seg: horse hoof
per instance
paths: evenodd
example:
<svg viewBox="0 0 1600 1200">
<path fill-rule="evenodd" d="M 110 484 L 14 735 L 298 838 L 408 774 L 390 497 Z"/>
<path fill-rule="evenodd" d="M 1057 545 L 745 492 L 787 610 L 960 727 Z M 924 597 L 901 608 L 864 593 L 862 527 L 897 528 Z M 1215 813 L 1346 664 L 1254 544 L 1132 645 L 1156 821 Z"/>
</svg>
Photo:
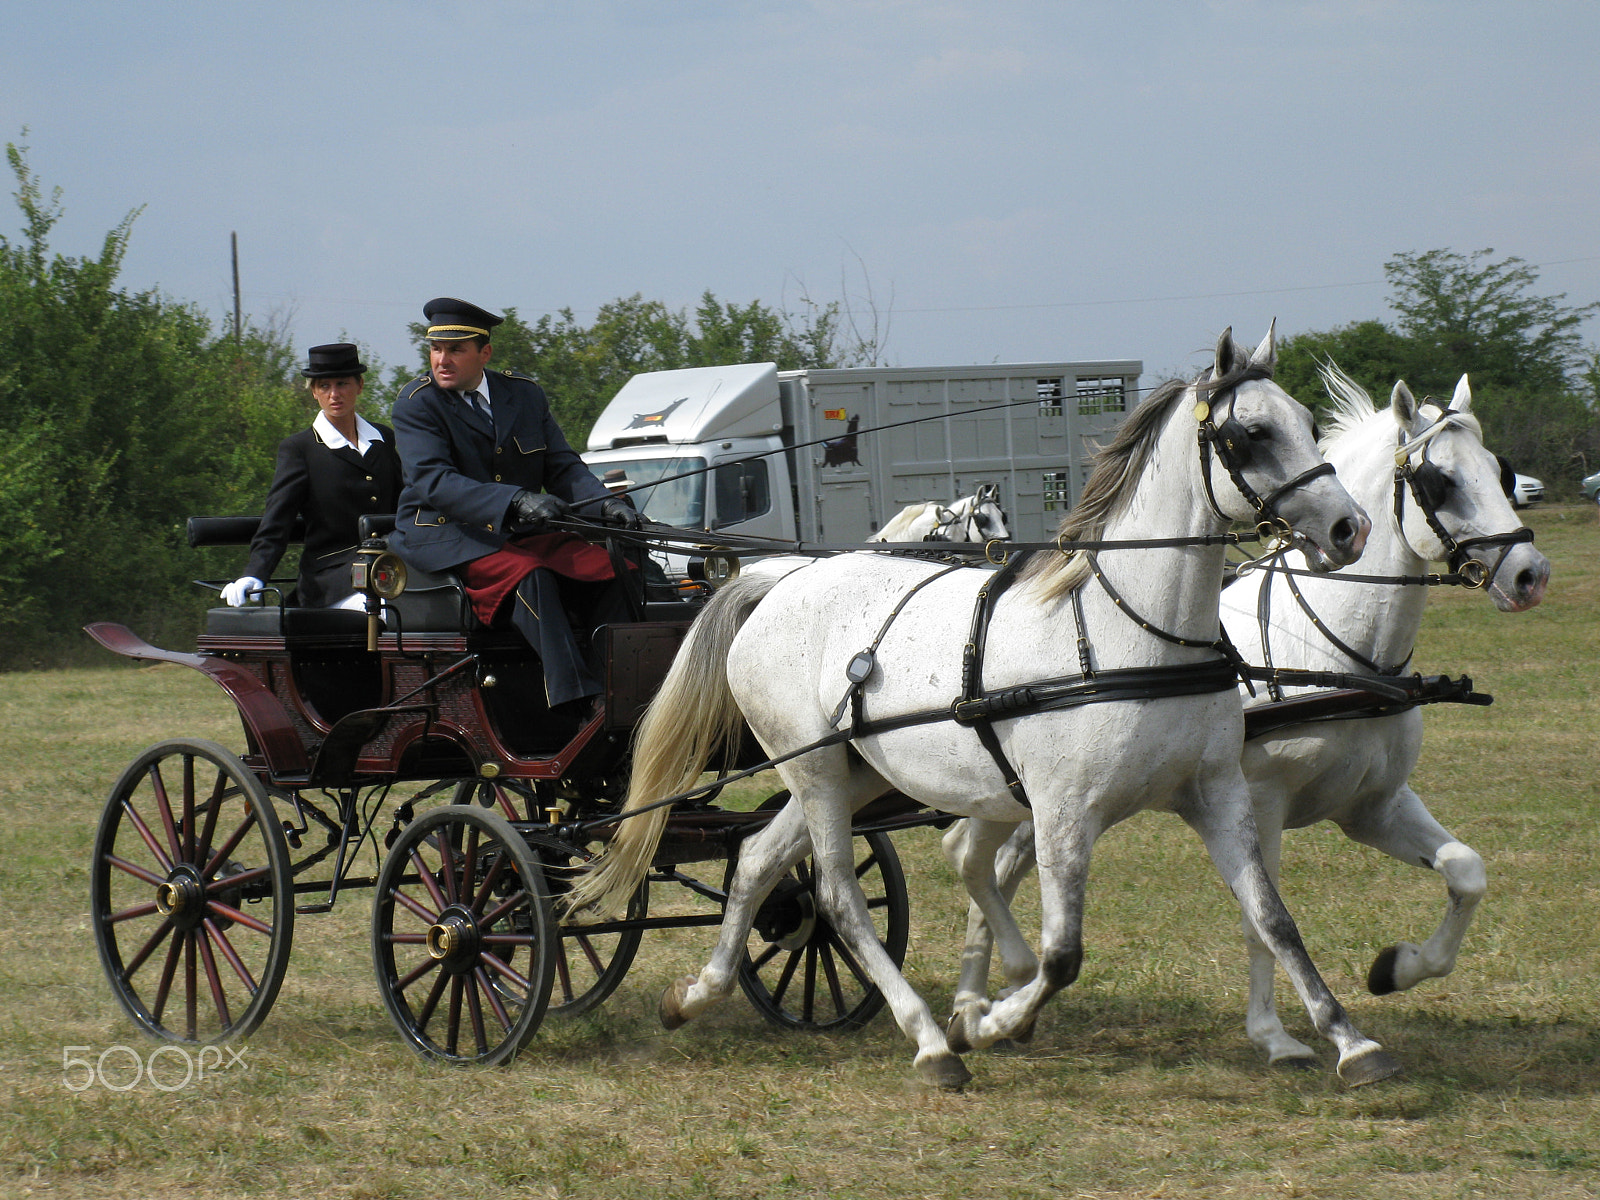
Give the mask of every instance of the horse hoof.
<svg viewBox="0 0 1600 1200">
<path fill-rule="evenodd" d="M 966 1019 L 969 1009 L 962 1009 L 953 1014 L 946 1027 L 946 1038 L 951 1050 L 956 1054 L 967 1053 L 974 1049 L 973 1043 L 967 1033 Z"/>
<path fill-rule="evenodd" d="M 663 992 L 659 1005 L 658 1013 L 662 1026 L 669 1031 L 677 1029 L 686 1024 L 689 1019 L 682 1011 L 689 990 L 696 982 L 696 976 L 685 976 L 677 979 Z"/>
<path fill-rule="evenodd" d="M 1269 1066 L 1301 1071 L 1309 1070 L 1320 1065 L 1317 1057 L 1313 1054 L 1305 1055 L 1287 1055 L 1269 1059 Z"/>
<path fill-rule="evenodd" d="M 1374 995 L 1389 995 L 1400 989 L 1395 976 L 1398 954 L 1398 946 L 1389 946 L 1379 953 L 1370 967 L 1366 983 L 1370 993 Z"/>
<path fill-rule="evenodd" d="M 1375 1047 L 1339 1064 L 1337 1071 L 1340 1078 L 1350 1087 L 1360 1087 L 1399 1075 L 1403 1069 L 1399 1061 L 1380 1047 Z"/>
<path fill-rule="evenodd" d="M 916 1068 L 923 1081 L 940 1089 L 956 1091 L 960 1090 L 973 1078 L 958 1055 L 951 1053 L 942 1053 L 926 1059 L 919 1059 Z"/>
</svg>

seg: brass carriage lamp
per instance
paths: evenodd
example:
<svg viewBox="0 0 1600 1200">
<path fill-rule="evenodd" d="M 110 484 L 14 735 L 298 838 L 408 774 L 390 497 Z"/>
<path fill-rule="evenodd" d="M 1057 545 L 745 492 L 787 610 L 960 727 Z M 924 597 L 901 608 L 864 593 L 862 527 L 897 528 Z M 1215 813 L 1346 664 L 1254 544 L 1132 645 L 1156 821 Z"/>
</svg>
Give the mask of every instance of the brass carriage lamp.
<svg viewBox="0 0 1600 1200">
<path fill-rule="evenodd" d="M 377 650 L 384 601 L 396 599 L 404 592 L 407 580 L 406 566 L 399 556 L 388 550 L 382 538 L 375 537 L 364 540 L 352 565 L 352 588 L 364 596 L 367 618 L 367 648 L 370 653 Z"/>
</svg>

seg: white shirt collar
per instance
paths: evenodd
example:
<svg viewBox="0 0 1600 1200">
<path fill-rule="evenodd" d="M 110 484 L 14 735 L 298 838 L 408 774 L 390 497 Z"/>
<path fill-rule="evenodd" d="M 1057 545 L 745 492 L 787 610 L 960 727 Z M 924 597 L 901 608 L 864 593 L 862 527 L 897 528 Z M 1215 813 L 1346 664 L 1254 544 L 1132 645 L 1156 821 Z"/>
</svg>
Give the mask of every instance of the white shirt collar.
<svg viewBox="0 0 1600 1200">
<path fill-rule="evenodd" d="M 492 400 L 489 383 L 489 371 L 485 369 L 476 387 L 471 389 L 461 389 L 462 402 L 472 406 L 473 402 L 467 400 L 468 391 L 476 391 L 492 409 Z"/>
<path fill-rule="evenodd" d="M 357 413 L 356 424 L 357 442 L 353 444 L 339 431 L 333 426 L 324 413 L 319 412 L 313 422 L 313 428 L 320 440 L 331 449 L 352 448 L 359 454 L 364 455 L 373 443 L 383 442 L 383 434 Z"/>
</svg>

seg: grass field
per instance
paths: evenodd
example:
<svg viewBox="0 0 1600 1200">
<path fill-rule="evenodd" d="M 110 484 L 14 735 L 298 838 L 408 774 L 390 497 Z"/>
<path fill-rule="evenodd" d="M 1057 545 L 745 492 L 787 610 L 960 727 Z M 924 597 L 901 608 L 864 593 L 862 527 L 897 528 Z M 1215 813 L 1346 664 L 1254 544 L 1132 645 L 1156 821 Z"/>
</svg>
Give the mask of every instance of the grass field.
<svg viewBox="0 0 1600 1200">
<path fill-rule="evenodd" d="M 368 895 L 349 895 L 333 913 L 298 921 L 289 975 L 274 1010 L 239 1055 L 182 1088 L 85 1086 L 66 1057 L 126 1064 L 151 1052 L 119 1011 L 101 974 L 87 917 L 87 865 L 96 819 L 115 776 L 145 745 L 176 735 L 243 744 L 232 705 L 198 674 L 175 666 L 0 675 L 0 831 L 0 1196 L 179 1197 L 814 1197 L 1588 1197 L 1600 1194 L 1600 818 L 1594 677 L 1600 634 L 1600 525 L 1591 507 L 1550 507 L 1528 514 L 1555 572 L 1544 606 L 1524 616 L 1502 616 L 1480 595 L 1445 589 L 1433 600 L 1416 664 L 1424 672 L 1468 673 L 1497 699 L 1492 708 L 1435 707 L 1416 785 L 1438 817 L 1487 860 L 1490 888 L 1454 975 L 1379 999 L 1361 986 L 1373 953 L 1400 937 L 1420 940 L 1437 924 L 1445 898 L 1436 878 L 1349 843 L 1328 827 L 1289 836 L 1283 890 L 1319 966 L 1356 1021 L 1406 1064 L 1401 1079 L 1349 1092 L 1330 1070 L 1268 1070 L 1243 1035 L 1244 963 L 1235 908 L 1190 832 L 1172 817 L 1145 816 L 1111 832 L 1096 849 L 1083 977 L 1050 1005 L 1028 1049 L 968 1055 L 976 1081 L 962 1094 L 933 1093 L 913 1081 L 910 1048 L 885 1014 L 856 1035 L 812 1037 L 773 1029 L 739 998 L 670 1036 L 654 1020 L 655 999 L 669 980 L 704 961 L 712 931 L 686 930 L 649 937 L 630 976 L 595 1016 L 547 1024 L 509 1069 L 459 1070 L 423 1062 L 402 1046 L 379 1001 L 368 954 Z M 948 1005 L 966 910 L 929 829 L 896 835 L 914 902 L 908 975 L 939 1012 Z M 1315 1043 L 1301 1009 L 1280 994 L 1290 1031 Z"/>
</svg>

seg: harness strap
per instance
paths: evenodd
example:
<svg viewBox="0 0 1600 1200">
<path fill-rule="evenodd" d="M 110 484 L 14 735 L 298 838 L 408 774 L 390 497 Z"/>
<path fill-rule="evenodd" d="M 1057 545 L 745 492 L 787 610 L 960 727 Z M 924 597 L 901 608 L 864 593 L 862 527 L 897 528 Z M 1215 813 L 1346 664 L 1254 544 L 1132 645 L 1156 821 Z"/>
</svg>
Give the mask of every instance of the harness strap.
<svg viewBox="0 0 1600 1200">
<path fill-rule="evenodd" d="M 982 669 L 988 629 L 998 598 L 1014 583 L 1027 556 L 1014 554 L 1001 569 L 978 590 L 968 640 L 963 651 L 961 696 L 952 709 L 959 714 L 963 706 L 983 699 Z M 1016 802 L 1031 812 L 1031 805 L 1017 771 L 1005 753 L 988 715 L 983 713 L 961 723 L 969 724 L 1000 771 L 1007 788 Z"/>
<path fill-rule="evenodd" d="M 863 722 L 864 685 L 876 669 L 876 652 L 891 625 L 914 595 L 927 585 L 957 570 L 963 569 L 969 564 L 957 563 L 920 580 L 901 598 L 887 616 L 869 647 L 855 655 L 847 666 L 846 675 L 850 685 L 829 720 L 831 727 L 837 725 L 847 705 L 852 707 L 852 734 Z"/>
</svg>

